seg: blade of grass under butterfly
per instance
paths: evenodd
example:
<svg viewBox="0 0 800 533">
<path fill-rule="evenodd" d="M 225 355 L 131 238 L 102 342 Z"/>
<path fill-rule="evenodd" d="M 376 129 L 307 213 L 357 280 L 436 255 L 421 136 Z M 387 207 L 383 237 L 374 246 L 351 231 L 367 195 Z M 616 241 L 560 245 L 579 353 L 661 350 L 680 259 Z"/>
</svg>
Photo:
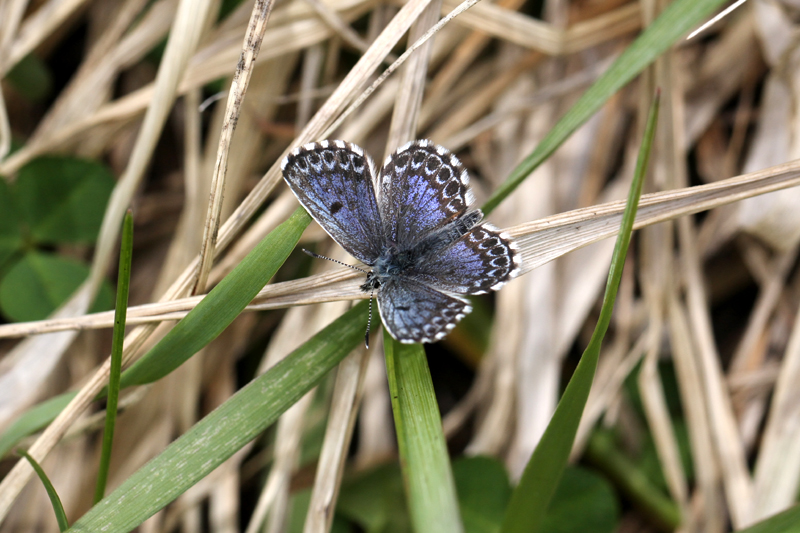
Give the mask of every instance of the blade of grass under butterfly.
<svg viewBox="0 0 800 533">
<path fill-rule="evenodd" d="M 737 530 L 737 533 L 796 533 L 800 531 L 800 505 L 795 505 L 785 511 L 781 512 L 742 530 Z"/>
<path fill-rule="evenodd" d="M 303 208 L 298 208 L 287 220 L 270 233 L 193 309 L 153 348 L 122 374 L 121 387 L 150 383 L 164 377 L 213 340 L 235 319 L 274 275 L 294 248 L 303 232 L 312 219 Z"/>
<path fill-rule="evenodd" d="M 99 468 L 93 503 L 99 502 L 104 497 L 107 480 L 116 419 L 120 385 L 120 379 L 130 281 L 133 239 L 133 217 L 129 208 L 123 222 L 118 273 L 114 326 L 112 336 L 111 362 L 110 369 L 105 424 Z"/>
<path fill-rule="evenodd" d="M 263 375 L 256 378 L 170 445 L 160 454 L 133 474 L 117 489 L 103 499 L 74 524 L 69 531 L 94 532 L 126 532 L 136 527 L 199 481 L 274 422 L 277 418 L 317 384 L 328 372 L 362 342 L 367 318 L 367 301 L 362 301 L 334 321 Z"/>
<path fill-rule="evenodd" d="M 20 455 L 27 459 L 42 482 L 51 501 L 56 517 L 60 531 L 63 532 L 69 528 L 67 517 L 61 501 L 55 489 L 44 471 L 38 463 L 26 451 L 17 451 Z"/>
<path fill-rule="evenodd" d="M 384 346 L 387 372 L 404 481 L 414 530 L 418 533 L 430 532 L 435 533 L 462 532 L 463 530 L 451 467 L 442 428 L 442 424 L 424 349 L 421 344 L 402 344 L 395 341 L 384 328 Z"/>
<path fill-rule="evenodd" d="M 609 98 L 641 72 L 647 66 L 688 32 L 707 18 L 725 0 L 676 0 L 667 6 L 658 18 L 635 40 L 566 113 L 526 159 L 515 168 L 506 180 L 492 195 L 482 208 L 483 212 L 487 215 L 512 193 L 527 176 L 552 154 L 570 135 L 604 105 Z"/>
<path fill-rule="evenodd" d="M 614 250 L 605 293 L 599 319 L 590 341 L 559 402 L 551 420 L 525 469 L 518 485 L 514 490 L 503 523 L 501 533 L 534 533 L 541 524 L 567 463 L 577 430 L 591 387 L 603 338 L 608 328 L 628 248 L 655 131 L 660 97 L 657 93 L 649 114 L 633 180 L 630 188 L 622 223 Z"/>
</svg>

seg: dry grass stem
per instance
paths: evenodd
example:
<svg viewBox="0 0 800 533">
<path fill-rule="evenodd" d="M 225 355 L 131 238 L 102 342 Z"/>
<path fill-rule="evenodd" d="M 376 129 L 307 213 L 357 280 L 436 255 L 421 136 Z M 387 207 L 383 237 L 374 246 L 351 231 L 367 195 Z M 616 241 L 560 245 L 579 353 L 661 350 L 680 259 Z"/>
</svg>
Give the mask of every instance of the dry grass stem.
<svg viewBox="0 0 800 533">
<path fill-rule="evenodd" d="M 216 239 L 222 208 L 230 146 L 239 116 L 241 112 L 245 94 L 249 85 L 255 61 L 258 55 L 273 5 L 273 0 L 259 0 L 254 3 L 252 15 L 246 32 L 241 56 L 234 74 L 226 107 L 226 115 L 221 129 L 217 157 L 211 183 L 211 193 L 203 240 L 200 251 L 200 262 L 197 281 L 193 290 L 195 294 L 204 292 L 209 273 L 215 254 Z"/>
</svg>

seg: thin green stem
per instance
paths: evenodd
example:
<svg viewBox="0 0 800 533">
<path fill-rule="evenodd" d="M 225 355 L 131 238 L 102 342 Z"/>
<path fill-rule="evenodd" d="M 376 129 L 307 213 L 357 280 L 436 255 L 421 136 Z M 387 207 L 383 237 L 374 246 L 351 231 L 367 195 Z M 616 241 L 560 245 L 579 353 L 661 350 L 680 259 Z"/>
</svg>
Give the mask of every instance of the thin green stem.
<svg viewBox="0 0 800 533">
<path fill-rule="evenodd" d="M 106 410 L 106 416 L 101 455 L 94 497 L 94 503 L 98 502 L 104 497 L 107 481 L 115 426 L 120 386 L 120 379 L 128 300 L 132 257 L 133 235 L 133 217 L 129 208 L 123 222 L 118 275 L 115 316 L 112 340 L 111 363 Z"/>
</svg>

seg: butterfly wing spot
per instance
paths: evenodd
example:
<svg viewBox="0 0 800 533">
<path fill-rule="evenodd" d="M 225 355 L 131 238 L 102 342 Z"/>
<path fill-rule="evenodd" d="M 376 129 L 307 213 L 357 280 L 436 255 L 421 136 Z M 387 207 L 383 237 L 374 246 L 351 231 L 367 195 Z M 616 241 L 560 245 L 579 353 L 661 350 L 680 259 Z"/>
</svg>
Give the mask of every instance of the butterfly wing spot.
<svg viewBox="0 0 800 533">
<path fill-rule="evenodd" d="M 470 241 L 476 243 L 482 242 L 488 237 L 488 233 L 481 228 L 476 228 L 472 233 L 470 237 Z"/>
<path fill-rule="evenodd" d="M 444 198 L 449 199 L 455 196 L 461 189 L 457 181 L 450 181 L 443 189 L 443 194 Z"/>
<path fill-rule="evenodd" d="M 334 169 L 338 163 L 336 155 L 332 150 L 326 150 L 322 152 L 322 158 L 325 165 L 329 171 Z"/>
<path fill-rule="evenodd" d="M 340 202 L 336 201 L 337 202 L 333 202 L 330 206 L 330 211 L 332 215 L 334 215 L 340 211 L 344 205 Z"/>
<path fill-rule="evenodd" d="M 508 257 L 504 256 L 500 257 L 497 257 L 492 259 L 489 264 L 494 267 L 506 267 L 509 265 L 510 261 Z"/>
<path fill-rule="evenodd" d="M 496 237 L 492 237 L 494 238 L 487 239 L 480 243 L 478 246 L 480 249 L 485 250 L 491 248 L 497 247 L 500 243 L 499 239 Z"/>
<path fill-rule="evenodd" d="M 442 163 L 441 159 L 432 154 L 425 160 L 425 172 L 429 175 L 433 175 L 441 167 Z"/>
<path fill-rule="evenodd" d="M 463 202 L 460 201 L 460 199 L 454 199 L 453 201 L 449 202 L 446 207 L 447 212 L 454 214 L 458 213 L 459 211 L 463 210 L 464 206 Z"/>
<path fill-rule="evenodd" d="M 436 176 L 435 180 L 438 185 L 443 186 L 452 178 L 452 172 L 450 168 L 446 166 L 442 166 Z"/>
<path fill-rule="evenodd" d="M 342 170 L 346 171 L 350 169 L 351 163 L 351 157 L 348 153 L 343 150 L 339 150 L 341 151 L 334 152 L 335 162 Z"/>
</svg>

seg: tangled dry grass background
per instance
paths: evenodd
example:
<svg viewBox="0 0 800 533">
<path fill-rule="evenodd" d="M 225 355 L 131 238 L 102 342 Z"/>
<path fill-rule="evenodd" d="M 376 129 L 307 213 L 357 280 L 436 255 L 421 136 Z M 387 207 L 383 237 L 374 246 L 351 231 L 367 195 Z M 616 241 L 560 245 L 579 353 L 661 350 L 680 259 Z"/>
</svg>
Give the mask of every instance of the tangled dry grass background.
<svg viewBox="0 0 800 533">
<path fill-rule="evenodd" d="M 470 169 L 479 205 L 490 195 L 607 66 L 665 6 L 659 1 L 594 0 L 479 3 L 444 27 L 333 131 L 330 125 L 374 77 L 404 50 L 394 45 L 408 29 L 411 43 L 458 4 L 453 1 L 296 0 L 256 5 L 262 16 L 251 19 L 252 3 L 243 3 L 219 19 L 220 3 L 208 0 L 52 0 L 0 2 L 0 71 L 4 75 L 31 52 L 65 71 L 46 105 L 33 103 L 4 81 L 0 106 L 0 153 L 7 154 L 12 133 L 25 144 L 0 162 L 0 174 L 11 180 L 22 166 L 40 154 L 68 153 L 106 161 L 118 177 L 96 248 L 67 251 L 92 260 L 92 276 L 51 321 L 0 325 L 0 430 L 37 402 L 73 387 L 92 392 L 102 385 L 112 314 L 83 316 L 100 281 L 113 271 L 119 222 L 129 204 L 135 209 L 136 235 L 126 362 L 144 352 L 182 316 L 262 238 L 297 208 L 277 172 L 282 153 L 301 142 L 335 136 L 364 146 L 377 160 L 410 138 L 429 138 L 457 153 Z M 510 229 L 524 247 L 526 273 L 487 303 L 492 328 L 458 331 L 428 355 L 450 361 L 459 371 L 441 370 L 444 427 L 457 453 L 496 455 L 518 477 L 552 414 L 563 381 L 591 327 L 607 270 L 621 205 L 629 181 L 650 96 L 659 85 L 664 103 L 640 225 L 621 290 L 611 336 L 607 341 L 573 455 L 580 460 L 595 426 L 616 427 L 623 449 L 634 456 L 646 435 L 653 440 L 670 497 L 683 513 L 682 531 L 718 532 L 752 523 L 795 503 L 800 477 L 800 336 L 797 249 L 800 238 L 799 192 L 792 189 L 740 201 L 796 180 L 798 150 L 797 1 L 753 0 L 699 37 L 676 45 L 642 76 L 615 95 L 491 215 L 494 224 Z M 340 314 L 360 294 L 355 274 L 314 262 L 314 276 L 295 281 L 309 264 L 293 256 L 278 277 L 221 337 L 167 378 L 123 395 L 110 486 L 115 486 L 240 387 L 242 376 L 263 371 Z M 396 453 L 381 352 L 356 353 L 338 372 L 359 409 L 313 404 L 310 394 L 282 417 L 268 446 L 245 449 L 141 527 L 141 531 L 235 531 L 270 510 L 267 531 L 283 531 L 293 485 L 307 470 L 297 460 L 305 429 L 325 419 L 339 430 L 339 448 L 318 464 L 360 469 L 392 459 Z M 43 461 L 72 517 L 89 507 L 97 461 L 97 420 L 89 393 L 43 434 L 25 442 L 48 457 Z M 43 491 L 6 458 L 0 464 L 1 531 L 31 531 L 55 527 Z M 626 505 L 619 531 L 652 531 L 657 527 L 636 506 Z M 242 100 L 199 108 L 219 85 L 227 90 L 234 75 Z M 347 259 L 313 224 L 303 239 L 337 259 Z M 673 371 L 682 414 L 670 414 L 661 372 Z M 638 390 L 645 419 L 634 417 L 626 381 Z M 680 462 L 680 442 L 687 443 L 693 469 L 690 476 Z M 270 473 L 259 498 L 254 478 L 267 463 Z M 346 443 L 357 415 L 358 430 L 351 454 Z M 152 55 L 170 32 L 159 64 Z M 692 185 L 709 187 L 684 193 L 666 192 Z M 334 486 L 342 471 L 334 467 L 326 483 Z"/>
</svg>

